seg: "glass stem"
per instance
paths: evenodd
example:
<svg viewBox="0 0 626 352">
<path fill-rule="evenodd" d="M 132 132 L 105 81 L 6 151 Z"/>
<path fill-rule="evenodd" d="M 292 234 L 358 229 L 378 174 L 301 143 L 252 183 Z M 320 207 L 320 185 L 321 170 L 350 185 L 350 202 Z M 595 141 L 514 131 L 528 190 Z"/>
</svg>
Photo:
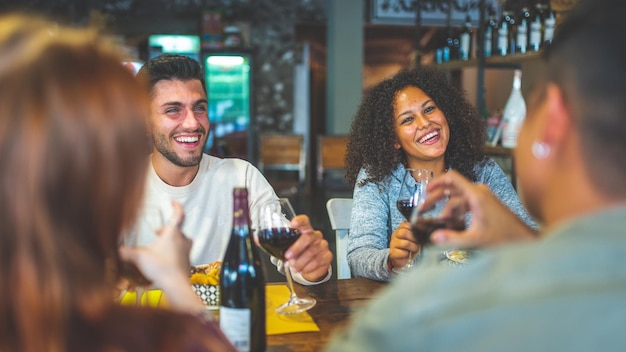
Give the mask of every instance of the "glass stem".
<svg viewBox="0 0 626 352">
<path fill-rule="evenodd" d="M 291 274 L 288 262 L 286 261 L 283 262 L 285 274 L 290 292 L 290 301 L 293 301 L 298 298 L 293 287 L 293 283 Z"/>
<path fill-rule="evenodd" d="M 136 299 L 136 306 L 142 306 L 142 297 L 144 292 L 143 288 L 137 287 L 135 287 Z"/>
</svg>

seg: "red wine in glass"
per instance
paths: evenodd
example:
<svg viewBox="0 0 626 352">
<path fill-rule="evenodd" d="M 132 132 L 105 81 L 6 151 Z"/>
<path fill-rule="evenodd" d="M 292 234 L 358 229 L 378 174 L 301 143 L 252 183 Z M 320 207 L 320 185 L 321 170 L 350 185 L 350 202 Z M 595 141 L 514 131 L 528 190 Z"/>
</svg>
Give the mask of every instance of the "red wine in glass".
<svg viewBox="0 0 626 352">
<path fill-rule="evenodd" d="M 417 207 L 422 204 L 426 196 L 426 189 L 428 184 L 433 177 L 433 173 L 431 170 L 406 168 L 404 173 L 397 197 L 396 205 L 400 213 L 404 216 L 406 220 L 410 222 L 415 207 Z M 415 253 L 409 251 L 408 260 L 404 268 L 405 269 L 411 268 L 413 265 Z"/>
<path fill-rule="evenodd" d="M 284 260 L 284 255 L 287 250 L 300 236 L 300 231 L 291 228 L 281 227 L 273 227 L 275 228 L 263 229 L 261 230 L 258 236 L 259 243 L 263 249 L 271 255 L 279 259 Z"/>
<path fill-rule="evenodd" d="M 407 221 L 411 221 L 410 220 L 412 212 L 415 207 L 415 206 L 414 202 L 410 199 L 401 199 L 396 202 L 397 207 L 400 213 L 405 217 Z"/>
<path fill-rule="evenodd" d="M 286 199 L 281 199 L 277 202 L 271 202 L 261 205 L 259 212 L 259 225 L 255 233 L 256 242 L 267 252 L 276 258 L 281 259 L 290 294 L 290 299 L 286 302 L 275 309 L 278 314 L 296 314 L 307 310 L 315 306 L 316 300 L 312 298 L 302 297 L 298 297 L 293 287 L 291 272 L 288 261 L 284 260 L 285 253 L 288 249 L 301 235 L 299 231 L 291 228 L 290 222 L 294 218 L 295 214 L 288 200 Z"/>
<path fill-rule="evenodd" d="M 445 218 L 445 219 L 430 217 L 425 217 L 422 215 L 418 215 L 416 222 L 412 224 L 412 232 L 417 242 L 422 246 L 431 244 L 430 237 L 435 230 L 442 229 L 450 229 L 458 231 L 461 231 L 465 229 L 465 222 L 463 218 Z"/>
</svg>

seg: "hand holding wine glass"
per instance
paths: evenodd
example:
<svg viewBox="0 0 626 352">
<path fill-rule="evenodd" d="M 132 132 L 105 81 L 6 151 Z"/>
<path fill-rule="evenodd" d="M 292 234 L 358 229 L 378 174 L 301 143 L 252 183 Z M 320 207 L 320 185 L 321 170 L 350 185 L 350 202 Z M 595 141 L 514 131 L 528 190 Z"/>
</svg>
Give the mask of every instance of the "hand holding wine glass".
<svg viewBox="0 0 626 352">
<path fill-rule="evenodd" d="M 281 260 L 283 264 L 285 274 L 290 292 L 290 297 L 289 301 L 276 308 L 276 312 L 280 314 L 293 314 L 305 311 L 313 307 L 316 303 L 315 299 L 298 297 L 293 288 L 293 284 L 288 261 L 284 257 L 285 253 L 289 248 L 300 236 L 300 232 L 291 227 L 290 220 L 296 215 L 288 202 L 281 201 L 279 202 L 272 202 L 264 204 L 260 208 L 258 229 L 255 231 L 256 241 L 267 253 Z"/>
<path fill-rule="evenodd" d="M 423 203 L 426 197 L 426 188 L 433 177 L 433 173 L 431 170 L 419 169 L 413 169 L 409 168 L 406 169 L 398 195 L 396 203 L 398 209 L 408 222 L 410 221 L 412 213 Z M 416 254 L 412 251 L 408 251 L 408 259 L 406 264 L 402 270 L 411 268 L 414 264 L 414 256 Z"/>
<path fill-rule="evenodd" d="M 472 248 L 488 246 L 514 241 L 536 240 L 537 232 L 526 224 L 497 198 L 485 184 L 475 184 L 456 171 L 451 170 L 444 175 L 433 180 L 428 188 L 429 197 L 423 207 L 428 208 L 433 206 L 442 199 L 449 198 L 449 200 L 440 213 L 440 217 L 454 217 L 468 212 L 472 212 L 472 221 L 467 229 L 454 230 L 449 228 L 437 230 L 432 234 L 431 239 L 435 244 L 449 247 Z"/>
<path fill-rule="evenodd" d="M 459 207 L 458 198 L 450 198 L 450 193 L 449 189 L 443 189 L 439 192 L 430 193 L 433 189 L 429 186 L 429 194 L 419 207 L 413 210 L 410 221 L 413 233 L 417 242 L 422 248 L 432 244 L 431 236 L 434 232 L 439 230 L 456 231 L 461 231 L 465 230 L 465 220 L 466 209 L 463 207 Z M 452 262 L 459 264 L 465 264 L 468 259 L 468 251 L 454 248 L 443 251 L 443 255 Z"/>
</svg>

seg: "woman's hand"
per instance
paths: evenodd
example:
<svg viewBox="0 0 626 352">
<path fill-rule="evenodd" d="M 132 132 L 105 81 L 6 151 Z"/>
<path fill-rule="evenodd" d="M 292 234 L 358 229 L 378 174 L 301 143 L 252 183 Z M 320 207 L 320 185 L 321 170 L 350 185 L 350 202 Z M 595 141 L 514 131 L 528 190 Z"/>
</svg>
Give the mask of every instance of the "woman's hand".
<svg viewBox="0 0 626 352">
<path fill-rule="evenodd" d="M 291 226 L 299 231 L 301 235 L 296 242 L 289 247 L 285 254 L 285 258 L 289 261 L 290 268 L 295 272 L 299 272 L 307 281 L 316 282 L 321 280 L 326 277 L 333 258 L 333 254 L 329 249 L 328 243 L 324 238 L 321 232 L 313 229 L 307 215 L 297 215 L 291 221 Z"/>
<path fill-rule="evenodd" d="M 184 218 L 184 211 L 180 203 L 172 201 L 173 215 L 165 225 L 157 230 L 157 239 L 150 246 L 133 248 L 127 247 L 120 248 L 120 255 L 123 260 L 133 262 L 147 279 L 151 281 L 155 287 L 163 290 L 167 296 L 171 307 L 179 310 L 192 312 L 203 308 L 202 302 L 193 291 L 189 282 L 189 274 L 190 266 L 189 257 L 192 241 L 184 236 L 181 230 Z"/>
<path fill-rule="evenodd" d="M 458 231 L 447 229 L 435 230 L 431 235 L 431 241 L 436 244 L 461 248 L 469 248 L 489 246 L 514 241 L 536 239 L 536 232 L 525 224 L 496 197 L 486 185 L 473 183 L 457 172 L 452 170 L 430 181 L 428 188 L 428 196 L 422 208 L 428 208 L 444 197 L 451 197 L 442 211 L 441 217 L 452 217 L 461 213 L 471 212 L 472 220 L 469 228 L 463 231 Z"/>
<path fill-rule="evenodd" d="M 396 229 L 392 234 L 389 246 L 389 260 L 393 268 L 403 268 L 408 262 L 410 254 L 413 253 L 412 257 L 414 258 L 421 249 L 418 243 L 416 242 L 409 223 L 404 220 Z"/>
</svg>

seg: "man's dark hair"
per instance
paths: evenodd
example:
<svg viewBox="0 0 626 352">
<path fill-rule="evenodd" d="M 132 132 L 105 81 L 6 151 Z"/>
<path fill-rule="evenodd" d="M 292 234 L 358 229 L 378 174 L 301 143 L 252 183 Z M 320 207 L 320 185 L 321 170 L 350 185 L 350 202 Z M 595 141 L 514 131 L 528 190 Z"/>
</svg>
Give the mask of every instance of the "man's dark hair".
<svg viewBox="0 0 626 352">
<path fill-rule="evenodd" d="M 172 54 L 162 54 L 148 61 L 142 66 L 137 75 L 138 78 L 148 83 L 152 92 L 156 83 L 162 80 L 179 80 L 184 81 L 198 79 L 201 83 L 205 94 L 207 93 L 205 83 L 204 71 L 198 61 L 187 56 Z"/>
<path fill-rule="evenodd" d="M 626 193 L 624 182 L 626 175 L 626 43 L 624 35 L 626 31 L 626 22 L 623 17 L 626 12 L 626 2 L 619 0 L 581 0 L 577 7 L 569 14 L 558 28 L 551 46 L 545 50 L 547 64 L 548 80 L 558 85 L 563 92 L 566 103 L 572 115 L 576 129 L 580 135 L 583 156 L 591 177 L 605 193 L 619 196 Z"/>
</svg>

